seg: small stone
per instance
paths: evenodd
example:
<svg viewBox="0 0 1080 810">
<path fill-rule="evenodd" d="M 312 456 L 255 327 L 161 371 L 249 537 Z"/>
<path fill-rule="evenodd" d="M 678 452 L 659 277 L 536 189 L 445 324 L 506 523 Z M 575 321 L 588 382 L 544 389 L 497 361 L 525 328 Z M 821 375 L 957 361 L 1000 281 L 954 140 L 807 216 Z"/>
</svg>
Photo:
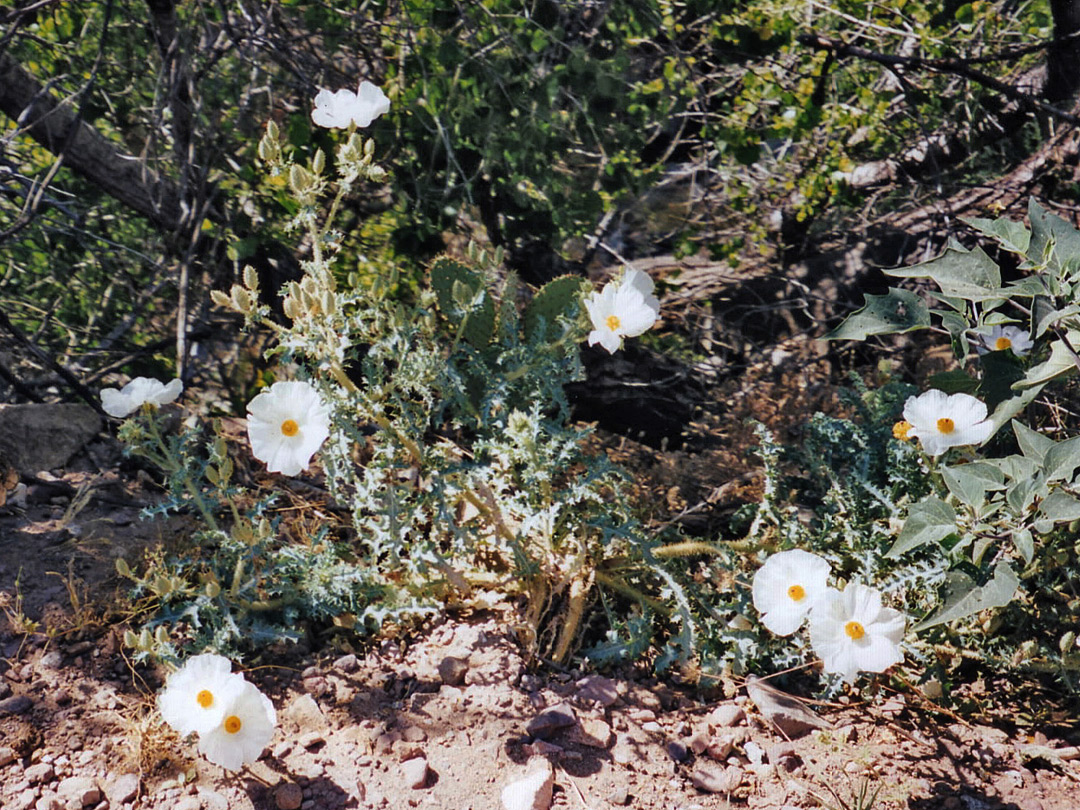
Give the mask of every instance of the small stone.
<svg viewBox="0 0 1080 810">
<path fill-rule="evenodd" d="M 30 810 L 34 805 L 38 797 L 36 790 L 32 788 L 27 788 L 12 798 L 7 800 L 4 806 L 4 810 Z"/>
<path fill-rule="evenodd" d="M 4 767 L 14 762 L 17 758 L 15 751 L 9 747 L 0 747 L 0 767 Z"/>
<path fill-rule="evenodd" d="M 311 749 L 325 744 L 326 740 L 325 735 L 319 731 L 310 731 L 301 735 L 297 741 L 302 748 L 307 749 Z"/>
<path fill-rule="evenodd" d="M 37 784 L 46 783 L 52 781 L 55 775 L 53 766 L 50 763 L 40 762 L 27 768 L 24 773 L 24 778 L 32 784 Z"/>
<path fill-rule="evenodd" d="M 630 798 L 627 787 L 620 785 L 612 789 L 607 796 L 607 800 L 611 805 L 618 806 L 624 806 L 630 803 Z"/>
<path fill-rule="evenodd" d="M 709 793 L 724 794 L 730 794 L 741 785 L 743 778 L 742 769 L 736 766 L 723 767 L 709 762 L 701 762 L 696 765 L 691 775 L 691 783 L 699 789 Z"/>
<path fill-rule="evenodd" d="M 538 740 L 530 745 L 523 746 L 523 748 L 529 756 L 543 756 L 547 757 L 558 756 L 564 753 L 565 749 L 561 746 L 542 740 Z"/>
<path fill-rule="evenodd" d="M 1045 810 L 1043 803 L 1036 798 L 1026 798 L 1021 801 L 1019 805 L 1019 810 Z"/>
<path fill-rule="evenodd" d="M 730 728 L 743 724 L 746 719 L 745 711 L 740 707 L 734 704 L 722 704 L 714 709 L 708 716 L 708 722 L 713 725 L 720 728 Z"/>
<path fill-rule="evenodd" d="M 529 761 L 531 766 L 535 768 L 523 778 L 517 780 L 505 786 L 501 794 L 503 810 L 549 810 L 553 800 L 554 777 L 552 765 L 546 759 Z M 532 766 L 533 761 L 538 765 Z"/>
<path fill-rule="evenodd" d="M 665 747 L 666 752 L 673 761 L 679 763 L 683 762 L 688 758 L 689 754 L 686 746 L 677 741 L 669 741 Z"/>
<path fill-rule="evenodd" d="M 785 738 L 792 739 L 804 735 L 815 729 L 833 729 L 832 724 L 820 717 L 795 697 L 771 686 L 763 680 L 750 676 L 746 683 L 747 694 L 764 717 L 778 729 Z"/>
<path fill-rule="evenodd" d="M 274 794 L 275 805 L 278 810 L 299 810 L 303 801 L 303 792 L 300 786 L 291 782 L 281 784 L 275 789 Z"/>
<path fill-rule="evenodd" d="M 66 804 L 77 802 L 79 807 L 95 804 L 102 799 L 102 793 L 95 780 L 88 777 L 75 776 L 66 778 L 59 783 L 57 791 Z"/>
<path fill-rule="evenodd" d="M 229 810 L 229 801 L 223 794 L 205 787 L 199 786 L 197 789 L 197 795 L 201 801 L 202 805 L 205 810 Z"/>
<path fill-rule="evenodd" d="M 359 662 L 356 655 L 352 654 L 346 654 L 336 659 L 333 663 L 333 668 L 339 671 L 347 673 L 355 673 L 359 668 Z"/>
<path fill-rule="evenodd" d="M 0 715 L 5 714 L 11 714 L 13 715 L 24 714 L 32 708 L 33 704 L 32 700 L 28 697 L 24 695 L 17 695 L 0 700 Z"/>
<path fill-rule="evenodd" d="M 327 728 L 327 721 L 317 702 L 310 694 L 302 694 L 293 699 L 285 708 L 282 713 L 282 719 L 294 725 L 299 732 L 323 729 Z"/>
<path fill-rule="evenodd" d="M 526 731 L 531 737 L 546 738 L 560 729 L 575 725 L 576 719 L 572 708 L 564 703 L 545 710 L 530 720 L 526 726 Z"/>
<path fill-rule="evenodd" d="M 426 741 L 427 737 L 426 732 L 421 728 L 417 726 L 410 726 L 403 730 L 402 736 L 405 741 L 414 743 Z"/>
<path fill-rule="evenodd" d="M 424 757 L 415 757 L 400 764 L 400 770 L 403 783 L 408 787 L 412 789 L 421 789 L 427 786 L 429 776 L 430 772 L 428 764 Z"/>
<path fill-rule="evenodd" d="M 598 718 L 585 717 L 578 720 L 578 724 L 569 729 L 567 737 L 568 741 L 589 747 L 607 749 L 612 743 L 614 739 L 614 734 L 611 728 L 605 721 Z"/>
<path fill-rule="evenodd" d="M 176 803 L 171 806 L 171 810 L 202 810 L 202 802 L 198 797 L 192 796 L 186 796 L 177 800 Z"/>
<path fill-rule="evenodd" d="M 140 785 L 140 780 L 138 775 L 134 773 L 128 773 L 114 777 L 105 784 L 104 792 L 111 805 L 118 807 L 135 799 L 138 793 Z"/>
<path fill-rule="evenodd" d="M 761 765 L 765 760 L 765 752 L 763 748 L 755 742 L 749 741 L 744 744 L 743 749 L 746 756 L 753 765 Z"/>
<path fill-rule="evenodd" d="M 700 755 L 708 749 L 711 740 L 707 732 L 700 729 L 694 732 L 686 741 L 685 745 L 696 755 Z"/>
<path fill-rule="evenodd" d="M 459 686 L 463 684 L 469 669 L 468 661 L 464 659 L 452 656 L 447 656 L 440 661 L 437 668 L 440 678 L 445 685 L 454 686 Z"/>
<path fill-rule="evenodd" d="M 57 794 L 51 791 L 46 791 L 37 800 L 34 806 L 36 810 L 64 810 L 64 805 Z"/>
<path fill-rule="evenodd" d="M 577 696 L 580 700 L 595 702 L 606 708 L 615 703 L 619 698 L 616 681 L 597 675 L 591 675 L 576 682 Z"/>
<path fill-rule="evenodd" d="M 58 669 L 62 666 L 63 656 L 58 650 L 51 650 L 43 655 L 39 661 L 39 666 L 43 669 L 54 670 Z"/>
</svg>

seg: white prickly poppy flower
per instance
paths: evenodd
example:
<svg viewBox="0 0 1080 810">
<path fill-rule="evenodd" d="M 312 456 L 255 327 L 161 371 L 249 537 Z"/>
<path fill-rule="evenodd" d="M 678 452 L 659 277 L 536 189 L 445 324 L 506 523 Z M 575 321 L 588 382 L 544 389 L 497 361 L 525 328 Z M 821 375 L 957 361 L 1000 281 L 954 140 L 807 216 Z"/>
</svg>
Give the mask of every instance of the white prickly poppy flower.
<svg viewBox="0 0 1080 810">
<path fill-rule="evenodd" d="M 624 338 L 638 336 L 653 326 L 659 316 L 659 301 L 653 294 L 654 284 L 648 274 L 630 267 L 619 282 L 609 282 L 600 293 L 595 292 L 586 297 L 584 303 L 594 328 L 588 336 L 588 345 L 594 345 L 598 343 L 611 354 L 620 349 Z"/>
<path fill-rule="evenodd" d="M 211 762 L 229 770 L 236 771 L 246 764 L 256 761 L 273 737 L 276 720 L 276 713 L 271 701 L 249 682 L 243 680 L 243 687 L 231 695 L 219 721 L 213 728 L 201 733 L 198 746 L 200 752 Z"/>
<path fill-rule="evenodd" d="M 882 672 L 904 659 L 899 646 L 905 634 L 906 621 L 903 614 L 894 609 L 883 607 L 880 592 L 859 583 L 849 583 L 842 593 L 829 588 L 810 614 L 810 639 L 814 652 L 821 658 L 826 672 L 841 674 L 849 683 L 854 681 L 859 671 Z"/>
<path fill-rule="evenodd" d="M 183 392 L 183 385 L 180 379 L 173 379 L 167 385 L 153 378 L 137 377 L 128 382 L 122 389 L 107 388 L 101 391 L 102 406 L 106 413 L 117 418 L 124 418 L 145 405 L 156 407 L 173 402 Z"/>
<path fill-rule="evenodd" d="M 827 579 L 831 570 L 827 561 L 817 555 L 797 549 L 771 555 L 755 574 L 752 587 L 754 605 L 761 615 L 761 623 L 772 632 L 782 636 L 790 635 L 800 628 L 806 615 L 827 590 Z"/>
<path fill-rule="evenodd" d="M 377 118 L 389 110 L 390 101 L 380 88 L 365 80 L 360 82 L 356 92 L 344 89 L 333 92 L 321 88 L 314 100 L 314 108 L 311 114 L 314 124 L 328 128 L 347 128 L 353 123 L 359 128 L 366 128 Z"/>
<path fill-rule="evenodd" d="M 904 419 L 911 427 L 906 430 L 905 438 L 918 438 L 924 451 L 931 456 L 939 456 L 951 447 L 980 444 L 988 439 L 993 431 L 993 425 L 987 418 L 987 406 L 975 397 L 962 393 L 949 395 L 939 390 L 933 389 L 912 397 L 906 401 L 903 412 Z"/>
<path fill-rule="evenodd" d="M 245 682 L 242 676 L 231 672 L 231 662 L 222 656 L 213 654 L 203 654 L 190 658 L 182 667 L 168 677 L 164 691 L 158 696 L 158 708 L 164 720 L 183 737 L 193 733 L 202 734 L 220 724 L 227 705 L 240 690 Z"/>
<path fill-rule="evenodd" d="M 980 355 L 993 351 L 1001 351 L 1009 349 L 1017 356 L 1024 356 L 1030 351 L 1034 344 L 1028 332 L 1020 327 L 995 325 L 988 335 L 979 335 L 979 341 L 976 345 L 976 350 Z"/>
<path fill-rule="evenodd" d="M 301 381 L 281 381 L 254 397 L 248 405 L 248 434 L 253 454 L 257 459 L 266 462 L 268 471 L 290 476 L 297 475 L 304 469 L 329 435 L 329 409 L 309 383 Z"/>
</svg>

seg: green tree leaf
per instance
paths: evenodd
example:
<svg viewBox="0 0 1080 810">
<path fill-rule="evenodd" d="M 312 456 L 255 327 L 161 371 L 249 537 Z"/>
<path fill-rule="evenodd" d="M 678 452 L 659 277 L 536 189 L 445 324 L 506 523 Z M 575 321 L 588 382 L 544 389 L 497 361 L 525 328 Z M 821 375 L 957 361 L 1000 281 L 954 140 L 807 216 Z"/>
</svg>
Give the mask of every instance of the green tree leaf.
<svg viewBox="0 0 1080 810">
<path fill-rule="evenodd" d="M 1006 606 L 1012 599 L 1021 582 L 1006 561 L 998 561 L 992 579 L 983 586 L 976 586 L 968 575 L 958 571 L 953 571 L 946 575 L 942 608 L 928 618 L 914 625 L 911 629 L 916 632 L 944 623 L 968 617 L 987 609 Z"/>
<path fill-rule="evenodd" d="M 1002 299 L 1002 293 L 1000 271 L 996 263 L 980 248 L 970 251 L 951 245 L 936 259 L 909 267 L 886 270 L 887 275 L 900 278 L 929 278 L 937 284 L 943 295 L 978 302 Z"/>
<path fill-rule="evenodd" d="M 877 295 L 867 294 L 865 306 L 851 315 L 833 331 L 826 335 L 825 339 L 865 340 L 869 335 L 896 334 L 930 326 L 929 309 L 915 294 L 905 290 L 890 289 L 885 295 Z"/>
<path fill-rule="evenodd" d="M 952 506 L 935 496 L 929 496 L 911 507 L 908 517 L 896 541 L 886 554 L 887 558 L 895 558 L 924 544 L 940 542 L 956 531 L 956 513 Z"/>
</svg>

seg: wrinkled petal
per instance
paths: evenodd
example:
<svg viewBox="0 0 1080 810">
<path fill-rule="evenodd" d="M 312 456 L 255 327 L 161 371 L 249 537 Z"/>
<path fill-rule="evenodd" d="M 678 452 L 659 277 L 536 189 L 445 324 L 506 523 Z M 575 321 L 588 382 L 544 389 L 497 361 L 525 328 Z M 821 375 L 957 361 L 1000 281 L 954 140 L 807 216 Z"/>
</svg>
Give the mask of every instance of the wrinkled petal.
<svg viewBox="0 0 1080 810">
<path fill-rule="evenodd" d="M 182 736 L 194 733 L 202 733 L 218 724 L 226 706 L 243 686 L 244 680 L 239 674 L 231 673 L 231 662 L 222 656 L 211 654 L 204 654 L 189 659 L 183 667 L 168 677 L 165 688 L 158 698 L 158 708 L 164 720 Z"/>
<path fill-rule="evenodd" d="M 797 549 L 772 554 L 755 574 L 752 586 L 752 595 L 754 606 L 762 616 L 762 623 L 771 631 L 779 635 L 789 635 L 797 630 L 805 617 L 827 591 L 827 581 L 831 568 L 825 559 L 805 551 Z"/>
<path fill-rule="evenodd" d="M 297 475 L 310 464 L 311 459 L 329 435 L 329 409 L 321 400 L 316 390 L 308 383 L 301 381 L 285 381 L 276 383 L 267 390 L 257 395 L 248 405 L 248 435 L 253 455 L 267 464 L 268 471 L 290 475 Z M 283 432 L 286 422 L 290 423 L 290 433 Z"/>
<path fill-rule="evenodd" d="M 199 751 L 211 762 L 229 770 L 238 770 L 246 764 L 256 761 L 273 737 L 276 720 L 276 713 L 270 700 L 252 684 L 245 681 L 243 688 L 233 695 L 231 700 L 224 710 L 221 721 L 211 729 L 200 735 Z"/>
</svg>

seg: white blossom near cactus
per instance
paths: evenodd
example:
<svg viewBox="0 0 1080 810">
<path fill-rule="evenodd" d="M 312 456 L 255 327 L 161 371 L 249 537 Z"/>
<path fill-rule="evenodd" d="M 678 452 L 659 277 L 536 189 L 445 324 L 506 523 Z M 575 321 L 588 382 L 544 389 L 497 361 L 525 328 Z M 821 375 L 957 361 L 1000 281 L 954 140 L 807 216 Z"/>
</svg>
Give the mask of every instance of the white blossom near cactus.
<svg viewBox="0 0 1080 810">
<path fill-rule="evenodd" d="M 653 293 L 654 285 L 652 279 L 644 272 L 632 268 L 627 270 L 619 282 L 609 282 L 600 293 L 595 292 L 586 297 L 584 303 L 594 328 L 588 336 L 588 345 L 601 344 L 609 353 L 613 353 L 622 347 L 623 338 L 639 336 L 653 326 L 659 316 L 660 303 Z"/>
<path fill-rule="evenodd" d="M 933 389 L 912 397 L 905 402 L 903 413 L 904 420 L 912 426 L 905 432 L 905 438 L 918 438 L 924 451 L 932 456 L 939 456 L 951 447 L 980 444 L 988 439 L 993 431 L 993 425 L 987 418 L 987 408 L 985 404 L 971 395 L 960 393 L 949 395 L 939 390 Z"/>
<path fill-rule="evenodd" d="M 232 771 L 238 770 L 246 764 L 256 761 L 273 737 L 276 721 L 276 713 L 272 702 L 252 684 L 244 680 L 241 690 L 232 692 L 219 721 L 214 727 L 200 734 L 198 749 L 210 762 Z"/>
<path fill-rule="evenodd" d="M 810 610 L 827 590 L 827 580 L 831 569 L 829 563 L 821 557 L 808 552 L 796 549 L 777 553 L 770 556 L 755 574 L 752 587 L 754 605 L 760 614 L 762 624 L 772 632 L 782 636 L 790 635 L 799 629 Z"/>
<path fill-rule="evenodd" d="M 267 464 L 268 471 L 291 476 L 298 474 L 309 465 L 311 458 L 329 436 L 329 409 L 309 383 L 301 381 L 284 381 L 274 383 L 270 388 L 254 397 L 248 405 L 247 427 L 253 455 Z"/>
<path fill-rule="evenodd" d="M 314 100 L 314 108 L 311 114 L 314 124 L 328 128 L 348 128 L 352 123 L 361 128 L 367 127 L 377 118 L 389 110 L 390 101 L 380 88 L 366 80 L 360 82 L 356 92 L 344 89 L 333 92 L 321 88 Z"/>
<path fill-rule="evenodd" d="M 995 325 L 988 335 L 978 335 L 979 341 L 976 345 L 976 351 L 981 355 L 993 351 L 1000 351 L 1011 349 L 1016 356 L 1024 356 L 1030 351 L 1034 344 L 1028 332 L 1021 328 L 1014 326 Z"/>
<path fill-rule="evenodd" d="M 184 666 L 169 676 L 164 690 L 158 697 L 158 708 L 165 722 L 184 737 L 192 733 L 202 734 L 222 723 L 227 706 L 241 690 L 245 681 L 240 674 L 232 673 L 230 660 L 217 654 L 201 654 L 188 659 Z"/>
<path fill-rule="evenodd" d="M 146 405 L 156 407 L 173 402 L 183 392 L 183 385 L 180 379 L 173 379 L 167 385 L 153 378 L 137 377 L 126 384 L 122 389 L 108 388 L 101 391 L 102 406 L 106 413 L 117 418 L 124 418 Z"/>
<path fill-rule="evenodd" d="M 860 671 L 881 672 L 904 660 L 900 647 L 906 628 L 906 619 L 900 611 L 882 606 L 881 592 L 859 583 L 849 583 L 842 592 L 829 588 L 810 612 L 809 630 L 812 649 L 822 660 L 826 673 L 840 673 L 848 683 L 853 682 Z"/>
</svg>

